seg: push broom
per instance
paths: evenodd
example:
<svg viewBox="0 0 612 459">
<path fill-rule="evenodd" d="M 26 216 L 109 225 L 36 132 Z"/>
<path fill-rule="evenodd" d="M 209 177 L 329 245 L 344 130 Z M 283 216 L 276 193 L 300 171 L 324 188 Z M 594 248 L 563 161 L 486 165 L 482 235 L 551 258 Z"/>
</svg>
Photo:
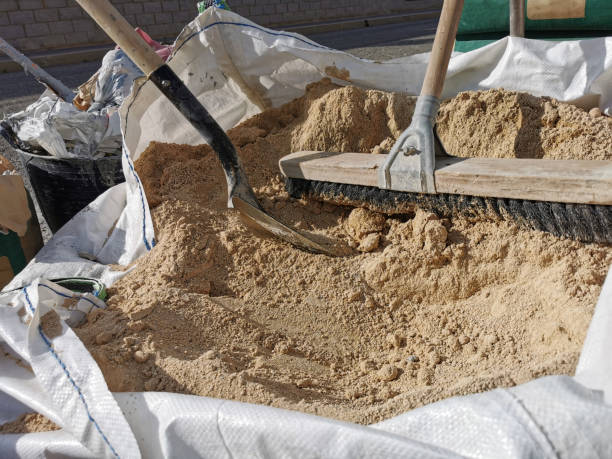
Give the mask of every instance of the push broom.
<svg viewBox="0 0 612 459">
<path fill-rule="evenodd" d="M 355 206 L 363 206 L 389 214 L 410 213 L 417 207 L 432 211 L 444 217 L 460 214 L 483 215 L 512 219 L 527 227 L 586 242 L 612 243 L 612 161 L 522 159 L 458 158 L 447 155 L 434 133 L 434 125 L 446 73 L 463 5 L 463 0 L 445 0 L 424 81 L 410 125 L 399 137 L 388 155 L 302 151 L 291 154 L 280 159 L 280 168 L 286 179 L 287 190 L 293 197 L 305 197 Z"/>
</svg>

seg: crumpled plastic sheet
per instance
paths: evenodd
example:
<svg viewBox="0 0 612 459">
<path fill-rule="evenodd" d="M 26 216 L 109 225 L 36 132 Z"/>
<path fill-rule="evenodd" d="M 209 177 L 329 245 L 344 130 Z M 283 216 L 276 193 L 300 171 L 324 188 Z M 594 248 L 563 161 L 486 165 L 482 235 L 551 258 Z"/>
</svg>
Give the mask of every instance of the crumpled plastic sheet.
<svg viewBox="0 0 612 459">
<path fill-rule="evenodd" d="M 88 111 L 95 112 L 100 110 L 105 107 L 114 106 L 120 106 L 123 101 L 129 94 L 135 79 L 144 76 L 142 72 L 121 49 L 116 49 L 107 53 L 103 58 L 101 67 L 99 70 L 93 102 Z"/>
<path fill-rule="evenodd" d="M 122 146 L 122 138 L 118 110 L 119 106 L 130 93 L 134 80 L 144 75 L 122 50 L 116 48 L 105 55 L 98 73 L 93 101 L 88 111 L 81 111 L 70 102 L 64 102 L 48 90 L 35 102 L 22 111 L 14 114 L 5 119 L 19 140 L 35 149 L 40 148 L 52 155 L 61 158 L 98 158 L 110 154 L 118 154 Z M 168 47 L 162 47 L 160 52 L 168 54 Z"/>
<path fill-rule="evenodd" d="M 443 400 L 371 426 L 361 426 L 275 408 L 195 396 L 163 393 L 110 393 L 95 361 L 70 328 L 64 324 L 60 336 L 45 340 L 38 327 L 39 317 L 55 305 L 50 283 L 39 278 L 82 276 L 99 278 L 108 285 L 126 273 L 114 270 L 109 264 L 128 265 L 154 246 L 154 233 L 146 197 L 132 163 L 151 140 L 198 144 L 201 139 L 151 84 L 138 81 L 120 109 L 124 138 L 123 165 L 127 182 L 110 189 L 65 225 L 5 290 L 15 290 L 0 296 L 0 378 L 0 406 L 8 406 L 6 413 L 0 408 L 0 419 L 11 419 L 24 409 L 40 412 L 63 428 L 58 432 L 0 436 L 1 457 L 57 455 L 71 457 L 446 457 L 612 457 L 611 431 L 612 367 L 609 357 L 612 341 L 612 274 L 607 275 L 574 377 L 564 376 L 544 377 L 514 388 Z M 302 94 L 306 85 L 323 77 L 330 66 L 350 71 L 350 83 L 373 88 L 418 93 L 428 57 L 416 56 L 380 65 L 317 44 L 302 36 L 263 28 L 236 14 L 212 8 L 188 25 L 179 36 L 170 65 L 226 129 L 259 112 L 262 106 L 278 106 Z M 612 92 L 612 38 L 556 43 L 507 38 L 476 51 L 453 57 L 445 87 L 445 98 L 461 90 L 503 86 L 567 100 L 590 98 L 590 103 L 609 110 Z M 79 252 L 93 253 L 95 261 L 80 258 Z M 535 78 L 524 78 L 527 68 Z M 27 325 L 22 317 L 33 317 Z M 28 364 L 16 364 L 17 357 Z"/>
<path fill-rule="evenodd" d="M 26 144 L 33 151 L 42 149 L 53 156 L 60 158 L 95 158 L 104 156 L 110 152 L 118 154 L 122 143 L 118 111 L 116 107 L 104 108 L 98 111 L 80 111 L 71 103 L 64 102 L 55 95 L 46 90 L 40 98 L 25 109 L 4 119 L 20 141 Z"/>
<path fill-rule="evenodd" d="M 88 111 L 98 111 L 105 107 L 120 106 L 125 98 L 130 94 L 134 80 L 141 77 L 145 77 L 143 73 L 129 57 L 119 47 L 107 53 L 104 57 L 98 75 L 93 102 Z M 137 33 L 141 36 L 150 47 L 165 61 L 170 57 L 173 49 L 172 45 L 163 45 L 151 38 L 146 32 L 139 28 L 136 28 Z"/>
</svg>

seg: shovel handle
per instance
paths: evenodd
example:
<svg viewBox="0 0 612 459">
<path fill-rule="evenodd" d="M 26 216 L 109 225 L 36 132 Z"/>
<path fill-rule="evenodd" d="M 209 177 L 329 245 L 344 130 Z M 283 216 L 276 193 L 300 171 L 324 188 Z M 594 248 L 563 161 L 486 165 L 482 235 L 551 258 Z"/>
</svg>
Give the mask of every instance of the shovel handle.
<svg viewBox="0 0 612 459">
<path fill-rule="evenodd" d="M 421 95 L 426 95 L 433 96 L 439 99 L 443 88 L 450 57 L 453 49 L 459 22 L 463 8 L 464 0 L 444 0 L 440 18 L 438 24 L 431 54 L 425 77 L 421 91 Z"/>
<path fill-rule="evenodd" d="M 143 39 L 108 0 L 75 0 L 96 22 L 113 41 L 121 47 L 121 48 L 136 65 L 148 76 L 164 64 L 163 60 Z"/>
</svg>

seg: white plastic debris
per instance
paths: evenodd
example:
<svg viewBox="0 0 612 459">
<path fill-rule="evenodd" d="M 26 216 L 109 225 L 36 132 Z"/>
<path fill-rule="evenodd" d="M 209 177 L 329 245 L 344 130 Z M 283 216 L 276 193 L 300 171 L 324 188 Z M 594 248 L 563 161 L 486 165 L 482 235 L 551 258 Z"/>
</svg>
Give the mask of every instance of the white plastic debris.
<svg viewBox="0 0 612 459">
<path fill-rule="evenodd" d="M 8 117 L 3 121 L 10 127 L 21 143 L 19 146 L 27 151 L 47 153 L 60 158 L 94 158 L 101 157 L 109 153 L 118 154 L 121 147 L 121 133 L 119 127 L 119 115 L 116 106 L 105 108 L 99 111 L 81 111 L 72 104 L 63 101 L 47 90 L 38 100 L 30 105 L 24 110 Z"/>
</svg>

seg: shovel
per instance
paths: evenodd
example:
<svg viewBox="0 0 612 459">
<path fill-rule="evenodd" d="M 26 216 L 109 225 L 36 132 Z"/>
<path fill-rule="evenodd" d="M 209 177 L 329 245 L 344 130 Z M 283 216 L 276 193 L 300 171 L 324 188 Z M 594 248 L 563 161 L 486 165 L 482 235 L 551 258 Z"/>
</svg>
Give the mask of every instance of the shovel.
<svg viewBox="0 0 612 459">
<path fill-rule="evenodd" d="M 122 49 L 202 136 L 217 154 L 225 173 L 228 189 L 228 207 L 237 209 L 249 225 L 259 228 L 297 247 L 311 252 L 332 255 L 340 255 L 339 248 L 315 241 L 281 223 L 265 212 L 257 200 L 244 172 L 234 146 L 224 131 L 186 86 L 162 59 L 154 52 L 108 0 L 75 0 Z"/>
</svg>

